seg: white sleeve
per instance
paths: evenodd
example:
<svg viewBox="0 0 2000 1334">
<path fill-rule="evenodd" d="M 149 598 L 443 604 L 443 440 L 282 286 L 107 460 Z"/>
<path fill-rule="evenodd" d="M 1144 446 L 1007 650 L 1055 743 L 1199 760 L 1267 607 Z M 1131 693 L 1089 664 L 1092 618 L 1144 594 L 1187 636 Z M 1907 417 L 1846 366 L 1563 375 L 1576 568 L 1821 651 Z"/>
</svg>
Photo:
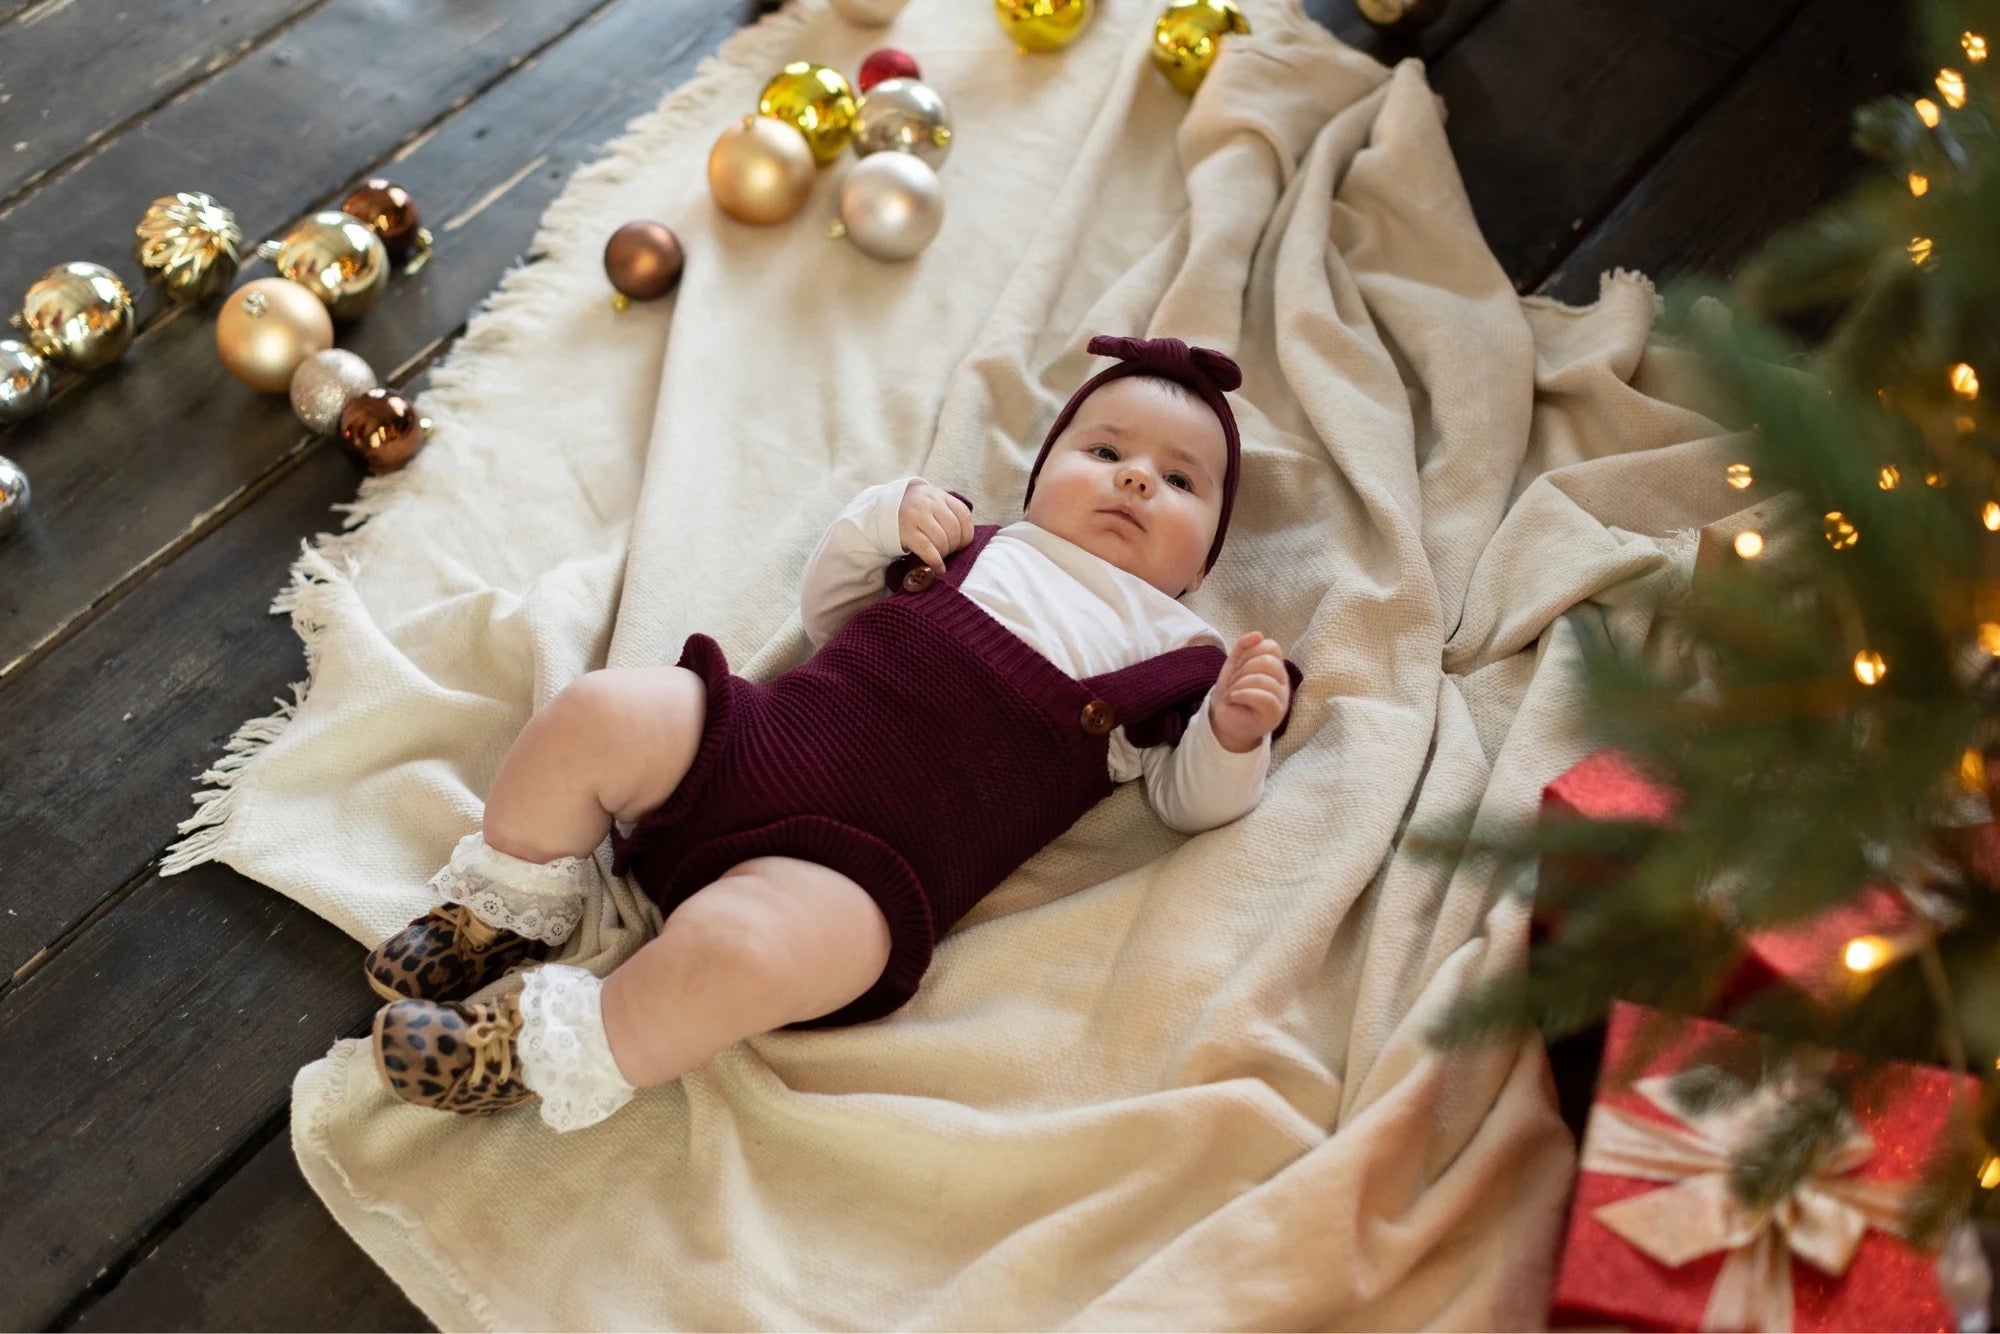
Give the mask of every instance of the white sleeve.
<svg viewBox="0 0 2000 1334">
<path fill-rule="evenodd" d="M 863 490 L 836 517 L 807 564 L 801 584 L 801 610 L 804 629 L 815 648 L 826 641 L 854 614 L 886 593 L 883 569 L 903 554 L 897 516 L 906 489 L 917 477 L 907 477 Z"/>
<path fill-rule="evenodd" d="M 1270 763 L 1271 743 L 1268 734 L 1255 749 L 1241 754 L 1224 749 L 1209 723 L 1209 696 L 1205 696 L 1177 745 L 1150 746 L 1140 754 L 1150 803 L 1163 822 L 1180 832 L 1197 833 L 1237 820 L 1258 805 Z"/>
</svg>

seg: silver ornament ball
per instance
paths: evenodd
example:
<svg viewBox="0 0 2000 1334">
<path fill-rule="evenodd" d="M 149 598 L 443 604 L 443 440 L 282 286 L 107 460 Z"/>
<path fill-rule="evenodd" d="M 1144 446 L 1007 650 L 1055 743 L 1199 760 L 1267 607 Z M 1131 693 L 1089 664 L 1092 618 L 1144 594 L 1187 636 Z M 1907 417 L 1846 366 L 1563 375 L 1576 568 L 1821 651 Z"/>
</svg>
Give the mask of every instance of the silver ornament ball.
<svg viewBox="0 0 2000 1334">
<path fill-rule="evenodd" d="M 907 4 L 907 0 L 831 0 L 831 7 L 843 18 L 850 22 L 864 26 L 882 26 L 892 22 Z"/>
<path fill-rule="evenodd" d="M 844 177 L 837 193 L 840 221 L 848 239 L 868 255 L 881 261 L 909 260 L 924 250 L 940 229 L 944 214 L 944 193 L 938 175 L 923 160 L 911 153 L 885 152 L 858 159 Z"/>
<path fill-rule="evenodd" d="M 852 140 L 857 156 L 865 157 L 881 151 L 900 151 L 915 154 L 935 170 L 940 170 L 950 153 L 952 133 L 950 114 L 944 100 L 928 85 L 912 78 L 885 79 L 871 87 L 858 103 Z"/>
<path fill-rule="evenodd" d="M 0 456 L 0 538 L 5 538 L 19 526 L 29 509 L 31 490 L 26 474 L 9 459 Z"/>
<path fill-rule="evenodd" d="M 12 425 L 32 417 L 45 407 L 50 389 L 44 359 L 32 348 L 17 340 L 0 338 L 0 425 Z"/>
<path fill-rule="evenodd" d="M 297 419 L 318 434 L 330 434 L 337 428 L 341 413 L 349 401 L 378 386 L 377 377 L 365 359 L 349 350 L 331 348 L 306 357 L 293 373 L 289 387 L 290 400 Z"/>
</svg>

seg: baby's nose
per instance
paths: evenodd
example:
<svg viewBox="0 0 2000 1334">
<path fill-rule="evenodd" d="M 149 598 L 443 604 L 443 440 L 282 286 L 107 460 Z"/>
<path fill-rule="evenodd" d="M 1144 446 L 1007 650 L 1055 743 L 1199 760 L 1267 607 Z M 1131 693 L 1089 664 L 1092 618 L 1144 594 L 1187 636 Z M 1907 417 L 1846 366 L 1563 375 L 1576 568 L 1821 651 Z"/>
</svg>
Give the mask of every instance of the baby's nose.
<svg viewBox="0 0 2000 1334">
<path fill-rule="evenodd" d="M 1150 482 L 1137 469 L 1128 469 L 1120 478 L 1121 484 L 1129 488 L 1135 488 L 1143 495 L 1148 493 L 1150 489 Z"/>
</svg>

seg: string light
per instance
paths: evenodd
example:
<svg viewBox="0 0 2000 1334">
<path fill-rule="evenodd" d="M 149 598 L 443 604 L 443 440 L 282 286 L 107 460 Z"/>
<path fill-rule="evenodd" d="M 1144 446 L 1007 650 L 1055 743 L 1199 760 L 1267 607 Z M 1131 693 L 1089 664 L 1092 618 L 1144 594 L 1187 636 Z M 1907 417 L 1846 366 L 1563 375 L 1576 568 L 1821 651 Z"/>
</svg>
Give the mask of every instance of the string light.
<svg viewBox="0 0 2000 1334">
<path fill-rule="evenodd" d="M 1728 466 L 1726 473 L 1728 485 L 1735 489 L 1742 490 L 1749 488 L 1754 480 L 1751 467 L 1746 463 L 1737 462 Z"/>
<path fill-rule="evenodd" d="M 1976 419 L 1968 415 L 1960 415 L 1955 420 L 1955 429 L 1959 435 L 1971 435 L 1977 430 L 1977 424 Z"/>
<path fill-rule="evenodd" d="M 1977 637 L 1980 649 L 1989 656 L 2000 657 L 2000 623 L 1984 622 L 1978 626 Z M 1968 751 L 1967 756 L 1977 760 L 1978 752 Z M 1983 760 L 1979 771 L 1983 776 Z"/>
<path fill-rule="evenodd" d="M 1827 541 L 1836 550 L 1844 550 L 1852 547 L 1858 543 L 1858 530 L 1839 510 L 1826 513 L 1823 522 L 1823 531 Z"/>
<path fill-rule="evenodd" d="M 1954 365 L 1949 372 L 1950 384 L 1955 393 L 1968 400 L 1976 399 L 1979 393 L 1980 383 L 1975 370 L 1969 364 L 1962 362 Z"/>
<path fill-rule="evenodd" d="M 1878 487 L 1884 491 L 1896 489 L 1901 479 L 1900 470 L 1893 465 L 1886 465 L 1878 473 Z"/>
<path fill-rule="evenodd" d="M 2000 502 L 1989 500 L 1983 507 L 1981 516 L 1984 526 L 1990 531 L 2000 531 Z"/>
<path fill-rule="evenodd" d="M 1910 172 L 1907 178 L 1907 185 L 1911 194 L 1916 197 L 1922 197 L 1929 190 L 1929 180 L 1925 175 L 1915 172 Z"/>
<path fill-rule="evenodd" d="M 1979 1182 L 1982 1188 L 1992 1189 L 1996 1186 L 2000 1186 L 2000 1157 L 1989 1156 L 1981 1168 Z"/>
<path fill-rule="evenodd" d="M 1921 120 L 1927 127 L 1934 128 L 1938 125 L 1941 117 L 1940 111 L 1936 104 L 1927 98 L 1918 98 L 1913 104 L 1914 109 Z"/>
<path fill-rule="evenodd" d="M 1928 263 L 1932 256 L 1934 245 L 1932 238 L 1925 236 L 1915 236 L 1907 245 L 1912 264 L 1920 267 Z"/>
<path fill-rule="evenodd" d="M 1961 44 L 1969 61 L 1974 64 L 1983 63 L 1988 53 L 1987 42 L 1985 38 L 1968 30 L 1961 34 Z"/>
<path fill-rule="evenodd" d="M 1936 87 L 1948 106 L 1954 109 L 1963 108 L 1966 100 L 1966 86 L 1963 76 L 1954 69 L 1947 67 L 1940 70 L 1935 80 Z"/>
<path fill-rule="evenodd" d="M 1764 548 L 1764 542 L 1760 534 L 1753 530 L 1746 530 L 1739 533 L 1734 540 L 1733 547 L 1738 556 L 1745 559 L 1751 559 L 1760 555 Z"/>
<path fill-rule="evenodd" d="M 1886 662 L 1880 653 L 1872 650 L 1864 650 L 1856 655 L 1853 664 L 1853 670 L 1856 677 L 1862 684 L 1871 686 L 1880 682 L 1887 674 Z"/>
<path fill-rule="evenodd" d="M 1981 751 L 1969 748 L 1962 753 L 1959 769 L 1960 782 L 1967 790 L 1976 792 L 1984 790 L 1985 782 L 1985 768 Z"/>
<path fill-rule="evenodd" d="M 1875 935 L 1867 935 L 1852 939 L 1847 943 L 1843 952 L 1843 961 L 1848 969 L 1858 974 L 1864 974 L 1878 970 L 1893 958 L 1894 948 L 1887 939 Z"/>
<path fill-rule="evenodd" d="M 1935 471 L 1927 471 L 1924 476 L 1925 484 L 1930 487 L 1942 487 L 1944 483 L 1943 475 Z"/>
</svg>

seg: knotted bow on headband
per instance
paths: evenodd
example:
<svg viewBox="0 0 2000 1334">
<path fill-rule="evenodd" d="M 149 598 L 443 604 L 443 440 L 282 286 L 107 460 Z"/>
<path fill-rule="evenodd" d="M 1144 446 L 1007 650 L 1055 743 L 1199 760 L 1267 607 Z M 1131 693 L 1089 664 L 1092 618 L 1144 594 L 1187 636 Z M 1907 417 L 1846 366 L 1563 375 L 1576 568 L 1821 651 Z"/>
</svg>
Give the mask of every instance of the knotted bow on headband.
<svg viewBox="0 0 2000 1334">
<path fill-rule="evenodd" d="M 1227 458 L 1217 530 L 1203 568 L 1204 575 L 1213 566 L 1223 546 L 1237 488 L 1240 450 L 1236 420 L 1224 394 L 1241 386 L 1242 376 L 1238 363 L 1219 350 L 1191 346 L 1176 337 L 1137 338 L 1097 334 L 1087 343 L 1088 352 L 1121 359 L 1083 384 L 1072 396 L 1049 430 L 1030 474 L 1023 502 L 1024 510 L 1032 497 L 1037 476 L 1053 444 L 1070 423 L 1083 401 L 1102 384 L 1121 376 L 1139 374 L 1175 380 L 1200 396 L 1220 419 L 1226 442 Z"/>
</svg>

